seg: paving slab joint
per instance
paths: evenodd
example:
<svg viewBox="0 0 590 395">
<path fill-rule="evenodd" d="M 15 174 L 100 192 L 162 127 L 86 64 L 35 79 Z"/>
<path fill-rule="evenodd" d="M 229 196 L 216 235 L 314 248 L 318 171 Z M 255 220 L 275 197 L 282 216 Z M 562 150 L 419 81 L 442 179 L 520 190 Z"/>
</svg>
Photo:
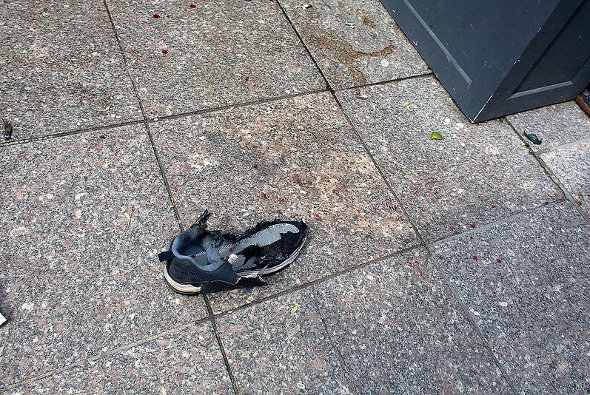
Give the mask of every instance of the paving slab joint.
<svg viewBox="0 0 590 395">
<path fill-rule="evenodd" d="M 577 200 L 563 184 L 550 168 L 541 157 L 542 154 L 551 150 L 535 152 L 531 148 L 529 144 L 524 138 L 523 136 L 519 134 L 515 127 L 510 121 L 510 120 L 505 117 L 501 119 L 506 122 L 512 129 L 513 131 L 523 143 L 527 149 L 530 155 L 538 162 L 540 166 L 548 177 L 553 181 L 563 194 L 567 201 L 571 202 L 579 214 L 590 224 L 590 214 L 588 214 L 578 206 Z"/>
</svg>

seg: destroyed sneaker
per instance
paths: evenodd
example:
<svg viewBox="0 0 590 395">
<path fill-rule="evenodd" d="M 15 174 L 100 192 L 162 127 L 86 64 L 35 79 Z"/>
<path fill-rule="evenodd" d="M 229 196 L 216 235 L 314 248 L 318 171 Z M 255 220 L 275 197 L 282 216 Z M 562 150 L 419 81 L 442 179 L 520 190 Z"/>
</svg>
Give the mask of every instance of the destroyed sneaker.
<svg viewBox="0 0 590 395">
<path fill-rule="evenodd" d="M 168 284 L 178 293 L 187 294 L 208 293 L 239 288 L 247 288 L 266 284 L 261 277 L 276 273 L 291 264 L 302 249 L 307 236 L 307 227 L 302 221 L 281 221 L 263 222 L 239 235 L 226 234 L 208 231 L 206 223 L 211 214 L 206 210 L 194 225 L 173 240 L 170 250 L 159 254 L 160 261 L 166 261 L 164 276 Z"/>
</svg>

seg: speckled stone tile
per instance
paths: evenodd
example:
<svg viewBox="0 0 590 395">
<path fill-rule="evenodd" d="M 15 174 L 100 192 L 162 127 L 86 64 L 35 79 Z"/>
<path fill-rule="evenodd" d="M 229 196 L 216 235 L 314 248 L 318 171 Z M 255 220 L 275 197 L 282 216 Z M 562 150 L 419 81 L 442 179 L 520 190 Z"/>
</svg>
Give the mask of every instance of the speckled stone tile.
<svg viewBox="0 0 590 395">
<path fill-rule="evenodd" d="M 307 92 L 325 88 L 326 84 L 276 2 L 258 0 L 250 1 L 238 0 L 218 1 L 210 0 L 194 2 L 195 7 L 191 8 L 191 2 L 159 1 L 109 0 L 108 3 L 130 67 L 131 72 L 136 81 L 144 107 L 150 117 L 174 114 L 302 92 Z"/>
<path fill-rule="evenodd" d="M 90 394 L 105 393 L 111 394 L 132 393 L 153 394 L 157 393 L 168 394 L 206 393 L 211 394 L 233 394 L 232 386 L 210 323 L 201 325 L 170 335 L 91 361 L 61 372 L 55 375 L 9 391 L 10 394 L 71 393 L 86 393 Z"/>
<path fill-rule="evenodd" d="M 218 319 L 218 330 L 240 393 L 249 394 L 299 394 L 303 393 L 318 394 L 342 394 L 359 393 L 351 383 L 350 377 L 344 369 L 340 358 L 332 340 L 328 337 L 321 317 L 308 290 L 303 290 L 285 296 L 258 304 Z"/>
<path fill-rule="evenodd" d="M 280 0 L 290 18 L 334 90 L 423 74 L 429 71 L 426 64 L 378 0 L 319 0 L 315 1 L 301 0 Z"/>
<path fill-rule="evenodd" d="M 206 315 L 202 298 L 185 298 L 172 293 L 165 284 L 156 254 L 168 247 L 169 240 L 178 230 L 148 137 L 142 126 L 117 128 L 106 133 L 96 132 L 4 147 L 0 159 L 1 209 L 0 224 L 5 236 L 0 239 L 0 296 L 3 312 L 10 321 L 0 329 L 0 339 L 5 342 L 0 364 L 0 382 L 6 385 L 43 373 L 202 317 Z"/>
<path fill-rule="evenodd" d="M 590 216 L 590 140 L 586 139 L 584 141 L 563 146 L 545 153 L 541 154 L 541 157 L 558 179 L 575 198 L 577 205 Z"/>
<path fill-rule="evenodd" d="M 172 192 L 185 226 L 189 226 L 206 206 L 214 215 L 209 222 L 212 229 L 242 231 L 262 220 L 277 218 L 303 218 L 310 227 L 310 238 L 304 251 L 290 268 L 270 278 L 272 286 L 256 289 L 251 296 L 242 290 L 211 295 L 215 311 L 228 309 L 364 262 L 381 257 L 417 243 L 415 232 L 393 199 L 374 165 L 348 124 L 331 95 L 322 93 L 287 99 L 281 101 L 154 123 L 151 127 Z"/>
<path fill-rule="evenodd" d="M 423 237 L 431 241 L 488 223 L 516 212 L 559 199 L 563 196 L 538 163 L 527 151 L 518 137 L 507 123 L 494 121 L 473 125 L 468 122 L 439 83 L 433 77 L 425 77 L 362 89 L 362 94 L 368 96 L 365 100 L 358 98 L 354 90 L 339 92 L 338 96 L 351 120 L 362 136 L 378 164 L 384 171 L 392 187 L 413 219 Z M 430 140 L 431 132 L 440 132 L 443 140 Z"/>
<path fill-rule="evenodd" d="M 418 249 L 398 257 L 377 262 L 368 266 L 314 286 L 315 296 L 329 334 L 334 340 L 349 370 L 355 374 L 360 393 L 383 394 L 486 393 L 509 393 L 509 388 L 484 345 L 466 319 L 424 251 Z"/>
<path fill-rule="evenodd" d="M 536 145 L 529 142 L 529 146 L 535 151 L 545 150 L 576 141 L 587 138 L 590 130 L 590 119 L 574 101 L 570 101 L 524 112 L 508 116 L 507 118 L 517 131 L 520 134 L 524 137 L 525 141 L 529 141 L 523 134 L 536 134 L 542 141 L 541 145 Z"/>
<path fill-rule="evenodd" d="M 0 1 L 0 44 L 3 54 L 0 63 L 0 117 L 4 117 L 13 124 L 13 139 L 25 139 L 30 137 L 60 133 L 95 126 L 114 124 L 143 118 L 134 95 L 115 36 L 103 2 L 63 1 Z"/>
<path fill-rule="evenodd" d="M 487 340 L 521 393 L 555 393 L 582 394 L 590 384 L 590 362 L 588 358 L 590 351 L 590 262 L 588 256 L 590 249 L 590 226 L 570 204 L 557 203 L 512 217 L 506 220 L 434 245 L 436 258 L 460 297 L 464 301 Z"/>
</svg>

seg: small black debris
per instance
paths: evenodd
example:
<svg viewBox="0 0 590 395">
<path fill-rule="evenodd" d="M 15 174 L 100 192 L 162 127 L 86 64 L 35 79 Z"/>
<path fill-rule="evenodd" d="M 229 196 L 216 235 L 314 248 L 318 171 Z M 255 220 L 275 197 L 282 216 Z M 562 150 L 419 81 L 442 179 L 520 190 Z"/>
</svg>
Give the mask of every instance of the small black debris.
<svg viewBox="0 0 590 395">
<path fill-rule="evenodd" d="M 12 137 L 13 130 L 12 126 L 7 120 L 3 118 L 2 120 L 3 126 L 3 137 L 5 141 L 10 140 Z"/>
<path fill-rule="evenodd" d="M 535 134 L 530 134 L 525 132 L 524 134 L 526 138 L 534 144 L 537 145 L 539 145 L 544 141 Z"/>
</svg>

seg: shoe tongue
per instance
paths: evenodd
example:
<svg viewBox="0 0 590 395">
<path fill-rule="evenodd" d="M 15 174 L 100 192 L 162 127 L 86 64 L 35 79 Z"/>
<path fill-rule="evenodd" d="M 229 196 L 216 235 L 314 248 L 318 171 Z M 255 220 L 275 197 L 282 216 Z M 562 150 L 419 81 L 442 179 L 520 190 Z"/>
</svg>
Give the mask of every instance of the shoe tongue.
<svg viewBox="0 0 590 395">
<path fill-rule="evenodd" d="M 207 255 L 207 259 L 209 264 L 218 264 L 220 265 L 224 263 L 224 262 L 220 255 L 218 248 L 214 247 L 215 246 L 210 246 L 206 251 Z"/>
</svg>

